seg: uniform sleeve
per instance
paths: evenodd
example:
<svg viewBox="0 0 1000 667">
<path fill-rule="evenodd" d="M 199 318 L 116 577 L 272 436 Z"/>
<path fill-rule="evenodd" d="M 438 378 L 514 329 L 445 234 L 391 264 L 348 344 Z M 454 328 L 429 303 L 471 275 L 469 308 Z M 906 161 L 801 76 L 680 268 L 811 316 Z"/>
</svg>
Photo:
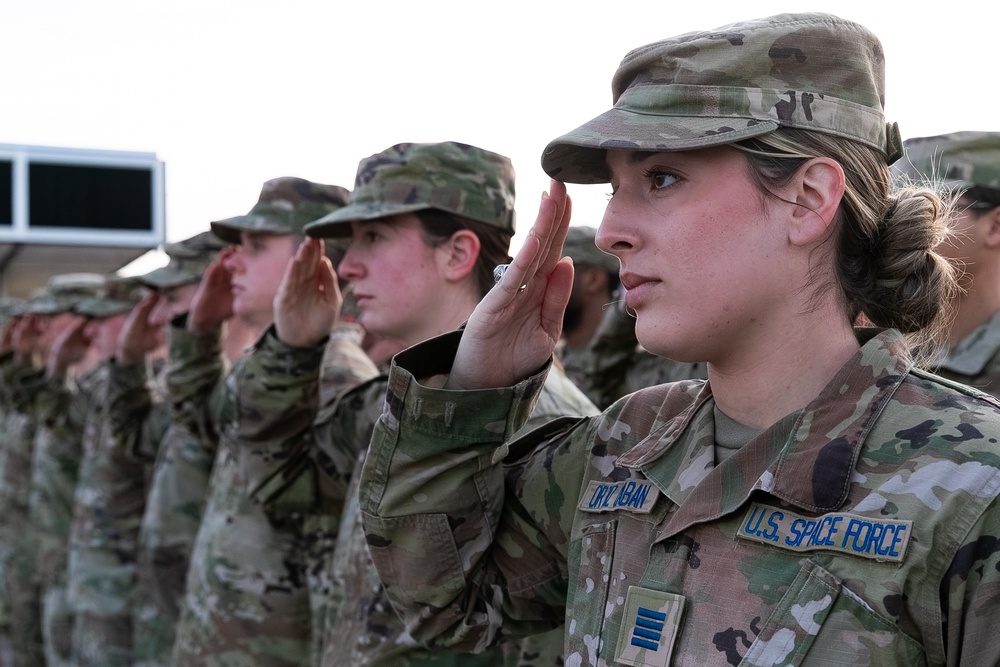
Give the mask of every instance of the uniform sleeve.
<svg viewBox="0 0 1000 667">
<path fill-rule="evenodd" d="M 167 374 L 167 390 L 176 410 L 189 412 L 193 422 L 209 426 L 213 421 L 212 413 L 217 402 L 215 396 L 221 386 L 226 370 L 221 351 L 220 334 L 216 332 L 205 334 L 189 332 L 183 325 L 183 318 L 179 318 L 172 326 L 170 337 L 169 364 Z"/>
<path fill-rule="evenodd" d="M 282 342 L 271 327 L 262 336 L 234 371 L 238 407 L 237 420 L 238 439 L 242 441 L 279 443 L 299 438 L 312 422 L 318 409 L 320 365 L 324 350 L 323 344 L 305 348 L 292 347 Z"/>
<path fill-rule="evenodd" d="M 35 418 L 36 402 L 39 396 L 45 388 L 47 383 L 43 369 L 35 369 L 29 366 L 20 366 L 13 371 L 12 383 L 13 393 L 13 406 L 15 410 L 30 415 L 33 420 Z"/>
<path fill-rule="evenodd" d="M 71 417 L 69 407 L 72 400 L 73 392 L 65 381 L 57 380 L 48 380 L 37 395 L 36 400 L 36 413 L 40 427 L 49 427 L 61 422 L 67 422 Z M 82 423 L 76 425 L 82 427 Z"/>
<path fill-rule="evenodd" d="M 503 463 L 509 451 L 505 443 L 526 420 L 545 379 L 545 370 L 511 388 L 461 392 L 429 389 L 414 379 L 448 372 L 458 338 L 453 334 L 416 346 L 398 356 L 390 375 L 385 407 L 376 426 L 361 480 L 360 504 L 370 552 L 392 602 L 417 640 L 474 652 L 507 640 L 548 630 L 562 624 L 566 597 L 565 560 L 531 512 L 507 488 L 514 483 Z M 441 345 L 451 342 L 452 351 L 444 354 Z"/>
<path fill-rule="evenodd" d="M 166 379 L 167 396 L 173 411 L 172 420 L 179 423 L 190 435 L 191 441 L 198 444 L 199 456 L 207 457 L 214 461 L 219 445 L 221 430 L 232 405 L 225 381 L 227 366 L 221 353 L 221 341 L 218 333 L 198 334 L 187 331 L 185 327 L 186 316 L 181 316 L 172 321 Z"/>
<path fill-rule="evenodd" d="M 154 401 L 148 382 L 147 363 L 123 364 L 112 361 L 109 368 L 108 403 L 109 425 L 115 447 L 138 460 L 153 461 L 161 441 L 170 423 L 170 407 L 163 401 Z"/>
<path fill-rule="evenodd" d="M 986 667 L 1000 664 L 1000 645 L 995 636 L 1000 605 L 1000 500 L 995 499 L 974 525 L 963 545 L 958 549 L 941 588 L 947 664 L 968 667 Z"/>
<path fill-rule="evenodd" d="M 66 573 L 66 542 L 73 509 L 74 495 L 82 453 L 82 440 L 86 417 L 89 412 L 89 396 L 85 388 L 74 392 L 61 383 L 53 382 L 38 398 L 40 420 L 35 434 L 30 507 L 31 522 L 34 530 L 38 579 L 43 587 L 64 585 Z"/>
<path fill-rule="evenodd" d="M 238 410 L 237 433 L 241 441 L 270 447 L 281 464 L 252 493 L 253 497 L 273 512 L 282 506 L 314 512 L 317 492 L 313 485 L 323 483 L 323 478 L 315 476 L 312 469 L 315 459 L 313 425 L 320 409 L 321 383 L 324 400 L 333 400 L 377 374 L 377 369 L 357 343 L 348 337 L 333 335 L 327 344 L 304 348 L 291 347 L 278 339 L 272 326 L 262 337 L 240 368 L 236 380 Z M 326 509 L 339 515 L 339 509 L 335 507 Z"/>
</svg>

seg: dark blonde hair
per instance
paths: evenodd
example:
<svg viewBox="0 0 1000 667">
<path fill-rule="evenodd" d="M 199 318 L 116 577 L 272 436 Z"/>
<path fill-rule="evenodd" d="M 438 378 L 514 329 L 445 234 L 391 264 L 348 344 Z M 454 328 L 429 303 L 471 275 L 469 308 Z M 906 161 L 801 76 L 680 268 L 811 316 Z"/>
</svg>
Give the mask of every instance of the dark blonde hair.
<svg viewBox="0 0 1000 667">
<path fill-rule="evenodd" d="M 474 272 L 481 299 L 494 286 L 493 272 L 496 265 L 510 262 L 509 250 L 512 234 L 495 226 L 437 209 L 425 209 L 414 213 L 421 222 L 421 229 L 425 242 L 431 247 L 436 247 L 452 236 L 458 230 L 467 229 L 473 232 L 480 240 L 480 250 Z"/>
<path fill-rule="evenodd" d="M 788 181 L 802 164 L 813 157 L 825 156 L 836 160 L 845 171 L 846 185 L 833 234 L 835 274 L 847 317 L 852 323 L 865 322 L 876 326 L 896 328 L 908 336 L 911 348 L 920 352 L 920 362 L 931 361 L 946 337 L 958 291 L 957 269 L 934 249 L 949 236 L 947 223 L 952 213 L 951 199 L 928 187 L 906 186 L 894 187 L 883 155 L 859 143 L 819 133 L 784 128 L 760 137 L 732 145 L 746 154 L 752 176 L 766 196 Z"/>
</svg>

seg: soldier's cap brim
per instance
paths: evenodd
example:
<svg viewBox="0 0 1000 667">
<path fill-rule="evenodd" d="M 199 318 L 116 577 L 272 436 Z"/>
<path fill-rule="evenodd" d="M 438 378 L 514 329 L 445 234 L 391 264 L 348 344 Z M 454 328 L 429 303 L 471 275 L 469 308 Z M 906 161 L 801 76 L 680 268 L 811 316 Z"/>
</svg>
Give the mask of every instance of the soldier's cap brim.
<svg viewBox="0 0 1000 667">
<path fill-rule="evenodd" d="M 103 299 L 87 299 L 77 304 L 72 310 L 77 314 L 90 317 L 108 317 L 124 313 L 130 312 L 136 304 L 134 302 Z"/>
<path fill-rule="evenodd" d="M 227 243 L 236 244 L 241 243 L 241 232 L 255 232 L 279 235 L 290 235 L 294 233 L 288 226 L 277 221 L 272 217 L 261 215 L 242 215 L 210 223 L 210 228 L 215 235 Z"/>
<path fill-rule="evenodd" d="M 776 121 L 734 117 L 698 117 L 645 114 L 617 108 L 613 108 L 577 128 L 550 142 L 543 152 L 541 163 L 544 171 L 554 179 L 567 183 L 594 184 L 610 182 L 610 174 L 606 162 L 607 150 L 663 152 L 691 150 L 732 143 L 771 133 L 780 126 Z"/>
<path fill-rule="evenodd" d="M 367 221 L 430 209 L 435 207 L 423 202 L 418 202 L 407 204 L 379 201 L 356 204 L 349 204 L 307 224 L 304 229 L 305 233 L 310 237 L 331 238 L 342 238 L 351 236 L 352 232 L 351 222 Z"/>
<path fill-rule="evenodd" d="M 189 271 L 179 270 L 165 266 L 137 277 L 138 282 L 148 287 L 156 289 L 168 289 L 200 282 L 201 275 Z"/>
<path fill-rule="evenodd" d="M 43 300 L 39 301 L 30 302 L 24 306 L 22 314 L 55 315 L 73 311 L 74 303 L 57 303 L 52 300 Z"/>
</svg>

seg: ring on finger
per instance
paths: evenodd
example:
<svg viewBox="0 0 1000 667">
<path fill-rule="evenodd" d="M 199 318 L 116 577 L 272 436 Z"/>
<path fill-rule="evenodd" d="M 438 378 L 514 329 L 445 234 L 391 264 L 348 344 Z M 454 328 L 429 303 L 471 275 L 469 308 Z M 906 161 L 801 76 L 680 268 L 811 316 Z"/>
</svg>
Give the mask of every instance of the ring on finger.
<svg viewBox="0 0 1000 667">
<path fill-rule="evenodd" d="M 493 271 L 494 283 L 497 284 L 501 281 L 504 275 L 509 268 L 511 264 L 500 264 L 495 267 Z M 526 284 L 523 284 L 519 287 L 518 292 L 521 292 L 525 290 L 527 286 Z"/>
</svg>

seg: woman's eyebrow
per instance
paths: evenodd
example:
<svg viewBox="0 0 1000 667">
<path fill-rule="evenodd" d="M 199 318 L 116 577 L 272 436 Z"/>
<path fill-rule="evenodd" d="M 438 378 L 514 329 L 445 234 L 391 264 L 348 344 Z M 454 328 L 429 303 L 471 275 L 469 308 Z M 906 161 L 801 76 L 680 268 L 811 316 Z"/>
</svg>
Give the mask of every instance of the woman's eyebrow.
<svg viewBox="0 0 1000 667">
<path fill-rule="evenodd" d="M 655 151 L 631 151 L 628 156 L 628 162 L 631 164 L 636 164 L 642 162 L 651 157 L 659 153 Z"/>
</svg>

